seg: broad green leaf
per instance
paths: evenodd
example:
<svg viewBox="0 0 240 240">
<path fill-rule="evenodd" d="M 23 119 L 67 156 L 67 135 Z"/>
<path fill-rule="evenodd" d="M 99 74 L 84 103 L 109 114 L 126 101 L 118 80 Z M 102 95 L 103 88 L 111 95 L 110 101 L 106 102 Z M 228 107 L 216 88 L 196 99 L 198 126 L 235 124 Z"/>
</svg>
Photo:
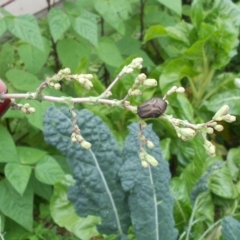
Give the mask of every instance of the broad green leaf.
<svg viewBox="0 0 240 240">
<path fill-rule="evenodd" d="M 240 171 L 240 148 L 231 148 L 228 153 L 227 158 L 227 165 L 230 171 L 232 177 L 236 182 L 238 175 L 239 177 Z"/>
<path fill-rule="evenodd" d="M 16 17 L 15 17 L 8 22 L 8 30 L 14 35 L 20 39 L 32 45 L 41 50 L 44 50 L 44 45 L 40 31 L 38 24 L 35 17 L 34 16 L 29 14 L 30 15 L 23 15 Z"/>
<path fill-rule="evenodd" d="M 194 26 L 195 26 L 198 30 L 203 20 L 204 14 L 203 10 L 202 1 L 194 0 L 191 5 L 191 19 Z"/>
<path fill-rule="evenodd" d="M 86 39 L 90 42 L 96 47 L 98 43 L 98 31 L 97 26 L 98 28 L 97 21 L 95 15 L 91 14 L 90 12 L 84 11 L 83 13 L 74 20 L 73 25 L 74 30 L 82 37 Z"/>
<path fill-rule="evenodd" d="M 174 205 L 174 211 L 173 211 L 176 227 L 182 231 L 183 231 L 185 227 L 188 223 L 191 213 L 191 204 L 189 198 L 188 193 L 185 182 L 181 179 L 177 177 L 175 177 L 171 179 L 170 185 L 171 191 L 174 197 L 175 202 Z"/>
<path fill-rule="evenodd" d="M 64 172 L 56 161 L 55 159 L 50 156 L 46 155 L 48 156 L 44 156 L 43 159 L 38 162 L 35 168 L 35 175 L 37 179 L 43 183 L 47 184 L 52 185 L 61 180 L 64 175 Z"/>
<path fill-rule="evenodd" d="M 37 78 L 36 76 L 30 73 L 26 72 L 22 70 L 14 69 L 10 69 L 6 74 L 7 79 L 8 79 L 15 89 L 22 91 L 30 92 L 34 92 L 40 85 L 41 83 Z"/>
<path fill-rule="evenodd" d="M 128 203 L 130 207 L 131 214 L 131 218 L 133 225 L 133 229 L 138 240 L 144 240 L 148 239 L 150 240 L 163 239 L 174 240 L 177 238 L 178 232 L 175 227 L 174 220 L 172 215 L 174 202 L 173 197 L 168 186 L 170 179 L 169 164 L 164 160 L 163 160 L 160 148 L 157 147 L 159 143 L 159 139 L 153 131 L 151 125 L 144 129 L 143 133 L 146 138 L 152 141 L 155 147 L 147 152 L 158 161 L 158 165 L 155 167 L 149 166 L 147 169 L 142 167 L 139 157 L 139 148 L 140 150 L 138 135 L 139 137 L 139 127 L 137 123 L 134 123 L 129 126 L 129 134 L 125 140 L 123 148 L 123 155 L 125 159 L 124 163 L 121 168 L 119 173 L 124 190 L 130 192 Z"/>
<path fill-rule="evenodd" d="M 0 211 L 3 213 L 8 217 L 15 221 L 29 231 L 32 231 L 33 219 L 33 193 L 31 188 L 30 187 L 26 189 L 26 190 L 22 196 L 13 188 L 9 182 L 5 179 L 0 182 L 0 190 L 1 194 L 0 203 Z"/>
<path fill-rule="evenodd" d="M 27 186 L 28 182 L 29 181 L 32 169 L 30 166 L 23 165 L 18 163 L 7 163 L 4 170 L 6 177 L 11 184 L 20 195 L 22 196 Z"/>
<path fill-rule="evenodd" d="M 32 173 L 30 181 L 32 185 L 34 193 L 35 194 L 39 196 L 49 202 L 51 197 L 53 193 L 52 185 L 48 185 L 43 183 L 36 179 L 35 175 L 33 174 Z"/>
<path fill-rule="evenodd" d="M 81 147 L 80 144 L 73 143 L 70 138 L 72 130 L 71 116 L 69 112 L 68 108 L 64 108 L 58 109 L 51 107 L 46 113 L 44 120 L 44 134 L 46 142 L 56 147 L 63 154 L 67 157 L 73 172 L 73 176 L 76 181 L 75 185 L 71 187 L 68 196 L 69 200 L 74 203 L 76 213 L 81 217 L 86 217 L 92 215 L 101 217 L 101 224 L 97 226 L 99 232 L 107 235 L 114 234 L 121 236 L 125 236 L 130 224 L 130 219 L 128 206 L 126 200 L 126 195 L 120 184 L 118 173 L 123 160 L 117 143 L 107 126 L 103 123 L 101 119 L 85 109 L 80 111 L 76 111 L 77 117 L 77 123 L 80 129 L 83 137 L 92 144 L 91 149 L 87 150 Z"/>
<path fill-rule="evenodd" d="M 37 74 L 41 69 L 46 62 L 50 51 L 50 45 L 48 41 L 44 37 L 44 40 L 45 50 L 43 51 L 29 44 L 23 44 L 18 48 L 18 52 L 20 56 L 26 67 L 30 73 Z"/>
<path fill-rule="evenodd" d="M 172 102 L 171 103 L 171 106 L 174 111 L 174 116 L 179 118 L 180 119 L 184 119 L 190 121 L 188 122 L 194 123 L 194 113 L 193 108 L 187 97 L 183 94 L 174 94 L 176 95 L 172 95 L 169 99 L 172 99 L 168 101 Z"/>
<path fill-rule="evenodd" d="M 234 90 L 229 90 L 222 92 L 217 93 L 219 94 L 214 94 L 204 105 L 206 106 L 208 110 L 215 112 L 220 109 L 223 105 L 228 105 L 230 108 L 230 114 L 233 114 L 240 115 L 240 90 L 238 89 L 232 89 Z"/>
<path fill-rule="evenodd" d="M 62 169 L 63 170 L 65 174 L 72 174 L 72 171 L 70 167 L 68 162 L 67 161 L 66 157 L 65 157 L 61 155 L 53 155 L 52 157 L 55 159 Z"/>
<path fill-rule="evenodd" d="M 0 212 L 0 231 L 1 233 L 4 232 L 5 224 L 5 215 Z"/>
<path fill-rule="evenodd" d="M 54 186 L 54 190 L 53 194 L 51 198 L 50 205 L 51 216 L 52 216 L 55 223 L 56 223 L 61 227 L 63 227 L 78 237 L 83 240 L 88 240 L 92 237 L 98 235 L 98 232 L 95 226 L 100 223 L 99 217 L 89 216 L 85 218 L 81 218 L 77 215 L 75 211 L 74 206 L 67 198 L 67 192 L 69 187 L 75 183 L 71 175 L 65 175 L 65 177 L 62 181 L 55 184 Z"/>
<path fill-rule="evenodd" d="M 190 62 L 189 61 L 182 58 L 173 58 L 163 64 L 163 69 L 159 79 L 159 84 L 162 91 L 163 92 L 167 92 L 172 86 L 181 84 L 180 83 L 180 81 L 183 77 L 188 76 L 190 77 L 196 75 L 196 72 L 194 72 L 193 67 L 192 67 Z"/>
<path fill-rule="evenodd" d="M 212 192 L 218 196 L 228 199 L 235 199 L 238 195 L 237 189 L 232 180 L 231 174 L 229 169 L 228 169 L 227 165 L 222 165 L 219 169 L 212 174 L 210 178 L 209 187 Z"/>
<path fill-rule="evenodd" d="M 88 60 L 90 57 L 91 50 L 89 46 L 84 43 L 80 43 L 72 39 L 64 39 L 57 42 L 57 52 L 61 62 L 62 63 L 64 67 L 69 67 L 74 74 L 75 72 L 75 71 L 79 65 L 81 58 L 82 60 L 85 56 Z"/>
<path fill-rule="evenodd" d="M 217 161 L 213 163 L 201 177 L 197 182 L 191 191 L 190 197 L 191 199 L 192 204 L 194 204 L 198 196 L 202 193 L 208 191 L 209 187 L 209 179 L 211 175 L 214 171 L 216 171 L 221 167 L 222 163 L 221 161 Z"/>
<path fill-rule="evenodd" d="M 0 125 L 0 162 L 11 163 L 18 163 L 19 161 L 17 152 L 16 147 L 11 135 L 10 134 L 4 126 Z"/>
<path fill-rule="evenodd" d="M 100 13 L 100 14 L 107 23 L 114 28 L 120 33 L 123 35 L 125 32 L 124 22 L 123 21 L 127 20 L 129 18 L 129 14 L 131 11 L 131 7 L 128 0 L 96 0 L 94 8 L 95 6 L 96 11 Z"/>
<path fill-rule="evenodd" d="M 1 18 L 0 21 L 0 37 L 4 34 L 7 29 L 7 28 L 4 18 Z"/>
<path fill-rule="evenodd" d="M 196 206 L 196 213 L 195 218 L 199 220 L 204 222 L 206 224 L 213 224 L 214 220 L 214 206 L 211 194 L 209 191 L 206 191 L 199 194 L 195 202 Z"/>
<path fill-rule="evenodd" d="M 164 5 L 168 8 L 172 10 L 176 13 L 181 16 L 182 14 L 182 1 L 180 0 L 168 1 L 170 0 L 159 0 L 157 1 Z"/>
<path fill-rule="evenodd" d="M 168 161 L 170 159 L 171 155 L 171 151 L 170 146 L 171 140 L 170 138 L 166 138 L 162 140 L 161 139 L 160 144 L 162 152 L 163 158 Z"/>
<path fill-rule="evenodd" d="M 99 42 L 98 47 L 96 50 L 99 57 L 104 63 L 114 67 L 117 67 L 122 63 L 123 59 L 119 51 L 116 46 L 115 42 L 109 37 L 102 37 Z"/>
<path fill-rule="evenodd" d="M 149 28 L 147 30 L 144 37 L 144 42 L 146 42 L 154 38 L 162 36 L 167 36 L 167 31 L 164 26 L 160 25 L 154 25 L 156 26 L 152 26 Z"/>
<path fill-rule="evenodd" d="M 51 34 L 55 43 L 58 39 L 62 38 L 61 37 L 70 26 L 70 20 L 67 14 L 60 9 L 58 8 L 51 8 L 48 14 L 48 21 Z"/>
<path fill-rule="evenodd" d="M 224 218 L 222 222 L 222 228 L 221 230 L 224 237 L 224 239 L 229 240 L 238 240 L 240 236 L 240 222 L 233 218 L 234 217 L 228 216 Z"/>
<path fill-rule="evenodd" d="M 14 48 L 8 43 L 7 43 L 3 45 L 1 50 L 0 53 L 0 76 L 1 78 L 6 79 L 5 73 L 12 68 L 12 65 L 14 61 Z"/>
<path fill-rule="evenodd" d="M 17 148 L 18 156 L 19 154 L 19 159 L 21 164 L 35 164 L 41 160 L 47 153 L 45 151 L 41 150 L 31 147 L 18 146 Z"/>
</svg>

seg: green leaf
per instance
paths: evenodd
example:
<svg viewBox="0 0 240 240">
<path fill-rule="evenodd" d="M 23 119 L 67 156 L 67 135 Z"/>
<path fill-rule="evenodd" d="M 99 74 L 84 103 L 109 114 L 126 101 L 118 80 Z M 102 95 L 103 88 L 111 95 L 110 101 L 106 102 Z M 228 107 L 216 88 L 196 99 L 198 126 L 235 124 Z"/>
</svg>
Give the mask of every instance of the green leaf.
<svg viewBox="0 0 240 240">
<path fill-rule="evenodd" d="M 162 36 L 167 36 L 167 31 L 164 26 L 160 25 L 154 25 L 156 26 L 152 26 L 149 28 L 147 30 L 144 37 L 144 42 L 146 42 L 154 38 Z"/>
<path fill-rule="evenodd" d="M 173 197 L 168 186 L 170 178 L 169 166 L 167 162 L 163 160 L 160 148 L 156 147 L 159 143 L 159 139 L 153 131 L 151 125 L 144 129 L 143 133 L 146 138 L 152 141 L 155 147 L 147 152 L 158 161 L 158 166 L 154 167 L 143 168 L 139 156 L 139 127 L 137 123 L 134 123 L 129 126 L 129 134 L 125 140 L 123 150 L 123 154 L 125 161 L 119 172 L 122 185 L 125 191 L 129 191 L 130 193 L 128 201 L 130 208 L 133 227 L 137 240 L 144 240 L 148 239 L 150 240 L 163 239 L 174 240 L 177 238 L 178 232 L 175 228 L 174 220 L 172 215 L 173 209 Z"/>
<path fill-rule="evenodd" d="M 51 197 L 53 193 L 52 186 L 50 185 L 45 184 L 37 180 L 35 176 L 32 173 L 30 181 L 32 183 L 34 194 L 35 194 L 48 201 L 49 202 Z"/>
<path fill-rule="evenodd" d="M 171 140 L 170 138 L 166 138 L 162 140 L 161 139 L 160 144 L 161 148 L 163 157 L 163 159 L 168 160 L 170 159 L 171 155 L 171 151 L 170 146 Z"/>
<path fill-rule="evenodd" d="M 214 206 L 211 194 L 209 191 L 205 191 L 201 193 L 200 193 L 197 198 L 195 204 L 197 205 L 196 208 L 196 213 L 195 218 L 199 220 L 197 221 L 201 221 L 205 223 L 206 224 L 213 224 L 214 220 Z"/>
<path fill-rule="evenodd" d="M 46 184 L 48 184 L 52 185 L 61 180 L 64 175 L 64 172 L 56 161 L 55 159 L 50 156 L 46 155 L 48 156 L 44 156 L 43 159 L 38 162 L 35 168 L 35 175 L 38 180 Z"/>
<path fill-rule="evenodd" d="M 208 185 L 209 179 L 212 173 L 221 167 L 222 163 L 221 161 L 216 161 L 216 162 L 212 164 L 209 168 L 198 181 L 193 188 L 190 196 L 192 204 L 195 202 L 198 196 L 199 195 L 204 192 L 205 192 L 209 189 Z"/>
<path fill-rule="evenodd" d="M 44 40 L 45 50 L 43 51 L 29 44 L 23 44 L 18 48 L 18 52 L 20 57 L 24 63 L 29 72 L 34 73 L 32 74 L 37 74 L 41 69 L 46 62 L 50 51 L 50 45 L 48 41 L 44 37 Z"/>
<path fill-rule="evenodd" d="M 232 89 L 234 90 L 229 90 L 222 92 L 217 93 L 219 94 L 214 94 L 204 105 L 206 106 L 208 110 L 215 112 L 221 108 L 222 106 L 227 104 L 230 108 L 230 114 L 233 114 L 240 115 L 240 90 L 238 89 Z"/>
<path fill-rule="evenodd" d="M 64 108 L 58 109 L 51 107 L 46 113 L 44 120 L 44 132 L 45 140 L 50 144 L 54 146 L 63 153 L 67 157 L 73 172 L 73 176 L 77 183 L 69 190 L 68 198 L 74 203 L 76 213 L 81 217 L 86 217 L 92 215 L 101 217 L 101 224 L 97 226 L 98 231 L 104 234 L 111 234 L 115 233 L 123 237 L 128 230 L 130 223 L 129 211 L 126 199 L 126 195 L 121 187 L 118 175 L 119 170 L 122 163 L 122 157 L 117 143 L 110 131 L 100 118 L 95 116 L 90 112 L 85 109 L 80 111 L 76 111 L 77 117 L 77 123 L 81 131 L 81 135 L 92 144 L 91 149 L 87 150 L 81 147 L 80 144 L 72 143 L 71 138 L 72 128 L 71 117 L 68 108 Z"/>
<path fill-rule="evenodd" d="M 174 197 L 175 201 L 174 206 L 174 210 L 173 212 L 176 226 L 179 230 L 183 231 L 185 227 L 188 223 L 191 213 L 191 204 L 189 198 L 188 193 L 185 182 L 181 179 L 177 177 L 175 177 L 171 179 L 170 185 L 171 191 Z"/>
<path fill-rule="evenodd" d="M 5 73 L 10 69 L 12 68 L 12 65 L 14 61 L 14 48 L 8 43 L 7 43 L 3 45 L 1 50 L 0 53 L 0 76 L 1 78 L 6 79 Z"/>
<path fill-rule="evenodd" d="M 48 152 L 31 147 L 18 146 L 17 149 L 18 154 L 19 158 L 21 164 L 27 164 L 32 165 L 30 164 L 35 164 L 41 160 L 47 153 Z"/>
<path fill-rule="evenodd" d="M 82 60 L 85 56 L 88 60 L 89 59 L 91 51 L 90 47 L 87 44 L 83 43 L 80 44 L 80 43 L 72 39 L 64 39 L 57 42 L 57 52 L 59 56 L 60 60 L 64 67 L 69 67 L 74 74 L 75 72 L 75 71 L 79 65 L 81 58 Z"/>
<path fill-rule="evenodd" d="M 11 184 L 20 195 L 22 196 L 27 186 L 28 182 L 30 178 L 32 168 L 29 166 L 24 165 L 16 163 L 7 163 L 4 170 L 6 177 Z"/>
<path fill-rule="evenodd" d="M 102 37 L 99 42 L 98 47 L 96 50 L 99 57 L 103 62 L 111 66 L 116 67 L 117 67 L 122 63 L 123 59 L 119 51 L 116 46 L 115 42 L 109 37 Z"/>
<path fill-rule="evenodd" d="M 167 92 L 172 86 L 181 84 L 179 82 L 183 77 L 188 76 L 190 77 L 195 75 L 196 74 L 193 70 L 191 65 L 190 62 L 182 58 L 177 58 L 175 59 L 173 58 L 163 64 L 163 69 L 161 75 L 160 74 L 159 84 L 162 91 L 163 92 Z"/>
<path fill-rule="evenodd" d="M 172 99 L 168 101 L 172 102 L 171 103 L 171 106 L 175 113 L 174 115 L 178 117 L 179 119 L 183 119 L 187 120 L 192 123 L 194 123 L 194 113 L 193 108 L 190 102 L 186 96 L 182 94 L 174 94 L 176 95 L 172 95 L 169 99 Z"/>
<path fill-rule="evenodd" d="M 215 194 L 223 198 L 230 199 L 235 199 L 238 195 L 237 189 L 235 185 L 233 183 L 231 176 L 230 171 L 227 166 L 228 165 L 224 165 L 221 167 L 211 175 L 209 185 L 210 190 Z"/>
<path fill-rule="evenodd" d="M 19 161 L 17 152 L 15 144 L 12 138 L 12 137 L 4 126 L 0 125 L 0 162 L 10 163 L 13 162 L 18 163 Z"/>
<path fill-rule="evenodd" d="M 172 10 L 180 16 L 182 15 L 182 4 L 181 0 L 167 1 L 169 0 L 158 0 L 158 2 L 159 2 L 168 8 Z"/>
<path fill-rule="evenodd" d="M 53 194 L 51 198 L 50 205 L 51 216 L 53 217 L 54 222 L 60 226 L 65 228 L 72 233 L 83 240 L 89 240 L 94 236 L 98 235 L 97 228 L 96 230 L 96 225 L 100 223 L 101 220 L 97 217 L 91 216 L 84 218 L 80 218 L 76 213 L 73 205 L 67 198 L 67 192 L 69 187 L 75 183 L 74 179 L 69 175 L 65 175 L 65 177 L 62 181 L 55 184 L 54 186 L 54 190 Z"/>
<path fill-rule="evenodd" d="M 14 69 L 10 69 L 6 74 L 7 79 L 8 79 L 15 89 L 22 91 L 28 91 L 26 92 L 34 91 L 39 87 L 41 83 L 37 78 L 36 76 L 30 73 L 26 72 L 22 70 Z"/>
<path fill-rule="evenodd" d="M 227 158 L 227 165 L 231 174 L 232 178 L 236 181 L 240 173 L 240 157 L 239 159 L 240 153 L 240 148 L 231 148 L 228 153 Z"/>
<path fill-rule="evenodd" d="M 125 32 L 124 21 L 128 19 L 129 17 L 129 12 L 131 12 L 131 7 L 128 0 L 96 0 L 94 6 L 96 11 L 100 13 L 100 14 L 107 23 L 114 28 L 120 33 L 121 33 L 123 36 Z"/>
<path fill-rule="evenodd" d="M 88 40 L 89 41 L 96 47 L 98 42 L 98 36 L 97 21 L 95 15 L 91 14 L 90 12 L 84 11 L 83 13 L 74 20 L 73 25 L 74 30 L 82 37 Z"/>
<path fill-rule="evenodd" d="M 44 46 L 42 38 L 38 24 L 35 17 L 34 16 L 29 14 L 30 15 L 22 15 L 14 18 L 9 21 L 8 22 L 8 30 L 14 35 L 20 39 L 32 45 L 41 50 L 44 50 Z"/>
<path fill-rule="evenodd" d="M 195 28 L 199 29 L 200 26 L 203 21 L 204 14 L 203 10 L 202 1 L 194 0 L 191 5 L 191 18 L 192 22 L 195 27 Z"/>
<path fill-rule="evenodd" d="M 13 188 L 9 182 L 5 179 L 0 182 L 0 190 L 1 194 L 0 203 L 0 211 L 2 212 L 8 217 L 15 221 L 29 231 L 32 231 L 33 219 L 33 193 L 31 187 L 27 188 L 22 197 L 14 188 Z"/>
<path fill-rule="evenodd" d="M 224 237 L 224 239 L 229 240 L 235 240 L 239 239 L 240 233 L 240 222 L 233 218 L 234 217 L 228 216 L 224 218 L 222 222 L 222 228 L 221 230 Z"/>
<path fill-rule="evenodd" d="M 4 18 L 1 18 L 0 21 L 0 36 L 1 36 L 6 32 L 7 28 Z"/>
<path fill-rule="evenodd" d="M 58 39 L 62 38 L 61 37 L 70 26 L 70 20 L 67 14 L 62 11 L 61 9 L 57 8 L 51 8 L 48 14 L 48 21 L 51 34 L 55 43 Z"/>
</svg>

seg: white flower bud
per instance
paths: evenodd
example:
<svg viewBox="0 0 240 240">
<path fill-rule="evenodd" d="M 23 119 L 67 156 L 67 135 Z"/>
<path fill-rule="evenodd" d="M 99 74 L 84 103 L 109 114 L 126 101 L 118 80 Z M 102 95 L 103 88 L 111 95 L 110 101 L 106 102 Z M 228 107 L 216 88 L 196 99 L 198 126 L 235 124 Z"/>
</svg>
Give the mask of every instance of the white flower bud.
<svg viewBox="0 0 240 240">
<path fill-rule="evenodd" d="M 208 134 L 212 134 L 214 132 L 213 128 L 209 127 L 207 127 L 207 132 Z"/>
<path fill-rule="evenodd" d="M 84 142 L 83 140 L 80 144 L 83 148 L 88 149 L 92 148 L 91 147 L 91 143 L 88 142 L 84 140 Z"/>
<path fill-rule="evenodd" d="M 26 114 L 27 113 L 27 109 L 23 107 L 22 106 L 21 111 Z"/>
<path fill-rule="evenodd" d="M 93 75 L 91 74 L 85 74 L 85 78 L 90 79 L 88 80 L 92 80 L 93 79 Z"/>
<path fill-rule="evenodd" d="M 35 113 L 36 110 L 34 109 L 36 108 L 30 107 L 28 109 L 29 114 L 30 113 Z"/>
<path fill-rule="evenodd" d="M 157 86 L 157 81 L 154 79 L 146 79 L 145 81 L 144 79 L 143 86 L 149 87 L 153 87 Z"/>
<path fill-rule="evenodd" d="M 125 70 L 125 73 L 129 74 L 133 72 L 133 68 L 129 67 L 128 66 Z"/>
<path fill-rule="evenodd" d="M 138 75 L 137 79 L 142 80 L 142 81 L 146 79 L 148 77 L 143 73 L 142 73 Z"/>
<path fill-rule="evenodd" d="M 150 140 L 147 140 L 147 147 L 151 149 L 155 148 L 154 147 L 153 141 L 152 143 Z"/>
<path fill-rule="evenodd" d="M 176 86 L 174 86 L 170 89 L 171 93 L 176 92 L 176 90 L 179 88 Z"/>
<path fill-rule="evenodd" d="M 108 97 L 109 97 L 113 94 L 111 93 L 113 92 L 110 91 L 106 92 L 105 96 Z"/>
<path fill-rule="evenodd" d="M 30 104 L 28 103 L 26 103 L 22 106 L 27 109 L 30 107 Z"/>
<path fill-rule="evenodd" d="M 216 151 L 216 150 L 215 146 L 210 142 L 211 141 L 205 140 L 204 145 L 204 147 L 208 153 L 212 156 L 214 156 Z"/>
<path fill-rule="evenodd" d="M 63 73 L 67 75 L 69 75 L 71 72 L 70 68 L 66 68 L 62 70 Z"/>
<path fill-rule="evenodd" d="M 224 129 L 222 125 L 219 124 L 215 126 L 214 129 L 218 131 L 222 131 Z"/>
<path fill-rule="evenodd" d="M 185 92 L 185 89 L 182 87 L 178 87 L 176 90 L 177 93 L 181 93 Z"/>
<path fill-rule="evenodd" d="M 158 165 L 158 161 L 152 156 L 148 154 L 146 154 L 146 161 L 152 165 L 152 166 L 156 167 Z"/>
<path fill-rule="evenodd" d="M 81 135 L 77 135 L 75 136 L 78 142 L 82 142 L 84 139 Z"/>
<path fill-rule="evenodd" d="M 147 168 L 148 168 L 149 164 L 145 161 L 141 161 L 141 163 L 142 167 Z"/>
<path fill-rule="evenodd" d="M 84 87 L 88 90 L 92 88 L 93 86 L 92 82 L 88 80 L 86 81 L 82 84 L 83 86 Z"/>
<path fill-rule="evenodd" d="M 236 121 L 236 116 L 235 116 L 228 114 L 224 116 L 223 115 L 223 120 L 224 120 L 229 123 Z"/>
<path fill-rule="evenodd" d="M 229 106 L 227 105 L 225 105 L 221 107 L 216 113 L 213 117 L 212 119 L 217 121 L 221 121 L 223 116 L 225 116 L 229 110 Z"/>
<path fill-rule="evenodd" d="M 139 153 L 139 157 L 141 161 L 145 161 L 145 157 L 146 153 L 142 151 Z"/>
<path fill-rule="evenodd" d="M 61 86 L 59 83 L 55 83 L 54 85 L 54 89 L 59 90 L 60 90 Z"/>
<path fill-rule="evenodd" d="M 132 66 L 137 68 L 138 66 L 142 64 L 143 60 L 143 59 L 139 57 L 140 58 L 137 58 L 133 59 L 130 65 L 132 65 Z"/>
<path fill-rule="evenodd" d="M 143 93 L 138 89 L 134 89 L 136 90 L 130 91 L 129 95 L 132 96 L 139 96 Z"/>
<path fill-rule="evenodd" d="M 186 138 L 191 138 L 195 136 L 196 135 L 196 131 L 190 128 L 180 128 L 179 133 Z"/>
</svg>

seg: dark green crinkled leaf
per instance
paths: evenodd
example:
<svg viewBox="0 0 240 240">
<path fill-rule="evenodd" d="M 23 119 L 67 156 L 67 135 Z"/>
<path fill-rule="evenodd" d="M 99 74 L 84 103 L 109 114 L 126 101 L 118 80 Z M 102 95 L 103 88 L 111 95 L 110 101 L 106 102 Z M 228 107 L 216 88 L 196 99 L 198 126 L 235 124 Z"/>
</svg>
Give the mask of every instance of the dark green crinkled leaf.
<svg viewBox="0 0 240 240">
<path fill-rule="evenodd" d="M 240 222 L 233 218 L 233 217 L 228 216 L 224 218 L 222 222 L 222 233 L 224 237 L 224 239 L 229 240 L 236 240 L 240 239 Z"/>
<path fill-rule="evenodd" d="M 87 141 L 91 142 L 92 146 L 90 150 L 83 149 L 78 143 L 72 143 L 70 138 L 72 129 L 71 117 L 67 108 L 57 109 L 51 106 L 46 113 L 44 119 L 44 134 L 46 142 L 54 146 L 65 155 L 66 155 L 73 171 L 73 176 L 77 183 L 70 189 L 68 197 L 74 203 L 76 212 L 82 217 L 86 217 L 89 215 L 96 215 L 102 218 L 102 222 L 98 227 L 98 231 L 105 234 L 109 234 L 118 233 L 123 239 L 128 229 L 130 222 L 129 211 L 126 199 L 126 195 L 121 186 L 118 176 L 118 172 L 122 163 L 121 153 L 116 141 L 110 131 L 100 118 L 85 109 L 81 111 L 76 111 L 77 115 L 77 123 L 81 130 L 81 134 Z"/>
<path fill-rule="evenodd" d="M 170 191 L 169 185 L 170 175 L 168 163 L 163 160 L 161 152 L 158 147 L 154 147 L 149 153 L 157 159 L 159 163 L 157 167 L 150 167 L 146 169 L 142 167 L 139 158 L 138 124 L 133 124 L 129 126 L 130 133 L 124 143 L 123 154 L 125 161 L 119 173 L 120 175 L 123 188 L 127 191 L 131 191 L 129 198 L 129 203 L 134 231 L 138 240 L 150 240 L 163 239 L 174 240 L 177 238 L 178 232 L 174 226 L 174 220 L 172 215 L 173 209 L 173 197 Z M 144 136 L 153 142 L 155 146 L 159 146 L 159 139 L 152 130 L 150 125 L 144 131 Z"/>
<path fill-rule="evenodd" d="M 214 170 L 218 168 L 222 165 L 222 162 L 220 161 L 218 161 L 212 164 L 212 165 L 204 174 L 198 181 L 195 185 L 191 192 L 190 197 L 192 203 L 193 205 L 195 201 L 199 194 L 208 190 L 208 181 L 209 177 Z"/>
</svg>

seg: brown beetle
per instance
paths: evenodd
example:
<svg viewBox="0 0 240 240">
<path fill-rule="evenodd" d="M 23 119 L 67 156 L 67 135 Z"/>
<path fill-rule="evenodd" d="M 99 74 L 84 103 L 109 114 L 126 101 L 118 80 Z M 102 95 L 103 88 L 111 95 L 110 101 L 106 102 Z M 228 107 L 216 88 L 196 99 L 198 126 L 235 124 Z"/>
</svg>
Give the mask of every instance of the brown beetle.
<svg viewBox="0 0 240 240">
<path fill-rule="evenodd" d="M 156 118 L 160 116 L 160 115 L 164 113 L 167 107 L 167 102 L 164 100 L 160 98 L 153 98 L 145 102 L 138 106 L 137 111 L 138 114 L 140 118 L 144 119 L 145 118 Z"/>
</svg>

